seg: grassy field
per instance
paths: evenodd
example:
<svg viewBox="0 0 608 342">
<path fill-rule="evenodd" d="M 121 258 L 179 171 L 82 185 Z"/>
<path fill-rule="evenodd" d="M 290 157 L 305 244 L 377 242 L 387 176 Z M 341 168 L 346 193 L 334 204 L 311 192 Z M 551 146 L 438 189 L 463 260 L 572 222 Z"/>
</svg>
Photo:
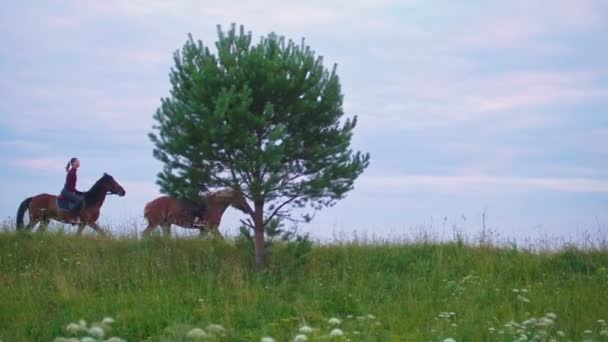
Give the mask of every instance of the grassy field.
<svg viewBox="0 0 608 342">
<path fill-rule="evenodd" d="M 80 237 L 55 232 L 40 234 L 0 232 L 0 341 L 52 341 L 58 337 L 92 337 L 84 340 L 137 341 L 190 341 L 198 338 L 226 341 L 260 341 L 266 336 L 278 341 L 317 341 L 325 339 L 359 341 L 475 341 L 558 340 L 608 340 L 608 280 L 608 249 L 583 250 L 564 247 L 561 251 L 533 253 L 513 247 L 471 246 L 459 242 L 398 244 L 355 242 L 314 245 L 309 251 L 300 244 L 276 244 L 271 248 L 267 272 L 253 272 L 251 251 L 246 243 L 233 240 L 217 241 L 194 238 L 180 239 L 152 239 Z"/>
</svg>

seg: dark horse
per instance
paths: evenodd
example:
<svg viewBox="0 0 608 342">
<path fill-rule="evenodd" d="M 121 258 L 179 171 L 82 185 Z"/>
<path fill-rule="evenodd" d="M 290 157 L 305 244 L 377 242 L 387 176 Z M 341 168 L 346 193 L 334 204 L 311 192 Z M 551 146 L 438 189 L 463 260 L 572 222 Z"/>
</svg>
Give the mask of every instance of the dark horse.
<svg viewBox="0 0 608 342">
<path fill-rule="evenodd" d="M 220 224 L 222 216 L 227 207 L 231 205 L 245 213 L 251 213 L 252 210 L 242 193 L 230 188 L 227 188 L 210 193 L 204 198 L 205 208 L 198 207 L 194 204 L 186 200 L 168 196 L 161 196 L 147 203 L 144 209 L 144 215 L 149 224 L 142 234 L 145 236 L 149 235 L 151 231 L 159 225 L 162 227 L 164 236 L 170 236 L 170 229 L 172 224 L 185 228 L 195 229 L 199 229 L 201 236 L 205 234 L 206 230 L 214 232 L 217 236 L 222 237 L 218 228 Z"/>
<path fill-rule="evenodd" d="M 44 230 L 51 219 L 65 223 L 71 223 L 74 214 L 58 207 L 57 202 L 58 198 L 54 195 L 44 193 L 27 198 L 20 204 L 17 214 L 17 229 L 20 230 L 24 228 L 24 215 L 26 210 L 29 210 L 29 223 L 26 228 L 29 229 L 33 228 L 37 223 L 42 222 L 39 231 Z M 100 209 L 104 202 L 107 193 L 116 194 L 122 197 L 125 195 L 125 191 L 121 185 L 117 183 L 111 175 L 105 173 L 84 195 L 84 207 L 79 211 L 78 216 L 80 220 L 77 234 L 81 235 L 86 225 L 89 226 L 102 235 L 106 233 L 98 226 L 96 222 L 100 214 Z"/>
</svg>

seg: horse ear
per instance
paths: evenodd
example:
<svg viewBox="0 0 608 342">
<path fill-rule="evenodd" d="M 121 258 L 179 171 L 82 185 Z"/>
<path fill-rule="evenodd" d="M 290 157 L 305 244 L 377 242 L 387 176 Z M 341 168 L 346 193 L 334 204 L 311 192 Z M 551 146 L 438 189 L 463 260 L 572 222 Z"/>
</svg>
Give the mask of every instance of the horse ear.
<svg viewBox="0 0 608 342">
<path fill-rule="evenodd" d="M 106 176 L 107 178 L 108 175 L 105 171 L 103 176 Z"/>
</svg>

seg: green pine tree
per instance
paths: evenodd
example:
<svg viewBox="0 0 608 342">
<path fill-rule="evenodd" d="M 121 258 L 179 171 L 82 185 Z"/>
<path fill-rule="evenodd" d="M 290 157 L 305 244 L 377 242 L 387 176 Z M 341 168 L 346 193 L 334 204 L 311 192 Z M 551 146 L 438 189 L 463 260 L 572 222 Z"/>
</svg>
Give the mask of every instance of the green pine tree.
<svg viewBox="0 0 608 342">
<path fill-rule="evenodd" d="M 231 187 L 240 191 L 253 203 L 252 217 L 243 222 L 254 230 L 256 249 L 256 265 L 264 268 L 264 229 L 272 219 L 293 218 L 291 209 L 308 207 L 314 211 L 332 205 L 353 188 L 353 182 L 369 164 L 369 154 L 351 151 L 350 144 L 357 117 L 340 121 L 343 115 L 341 88 L 335 65 L 330 73 L 322 64 L 323 59 L 302 42 L 298 44 L 272 33 L 253 45 L 251 32 L 245 33 L 242 25 L 237 33 L 234 23 L 226 33 L 218 24 L 217 56 L 200 41 L 195 42 L 190 34 L 182 49 L 174 54 L 175 64 L 170 73 L 171 91 L 154 115 L 156 132 L 149 135 L 155 146 L 154 156 L 165 164 L 163 170 L 157 177 L 162 192 L 198 201 L 199 191 L 217 187 Z"/>
</svg>

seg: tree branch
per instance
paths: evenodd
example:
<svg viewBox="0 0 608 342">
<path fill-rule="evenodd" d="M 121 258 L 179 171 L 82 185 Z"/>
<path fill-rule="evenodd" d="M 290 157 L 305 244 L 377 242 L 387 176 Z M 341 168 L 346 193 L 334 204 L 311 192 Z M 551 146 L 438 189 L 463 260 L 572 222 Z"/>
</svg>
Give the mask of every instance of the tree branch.
<svg viewBox="0 0 608 342">
<path fill-rule="evenodd" d="M 296 195 L 294 196 L 293 196 L 286 201 L 284 202 L 276 208 L 275 209 L 271 215 L 264 221 L 264 226 L 266 226 L 268 222 L 270 222 L 279 212 L 283 207 L 299 197 L 301 197 L 301 195 Z"/>
</svg>

